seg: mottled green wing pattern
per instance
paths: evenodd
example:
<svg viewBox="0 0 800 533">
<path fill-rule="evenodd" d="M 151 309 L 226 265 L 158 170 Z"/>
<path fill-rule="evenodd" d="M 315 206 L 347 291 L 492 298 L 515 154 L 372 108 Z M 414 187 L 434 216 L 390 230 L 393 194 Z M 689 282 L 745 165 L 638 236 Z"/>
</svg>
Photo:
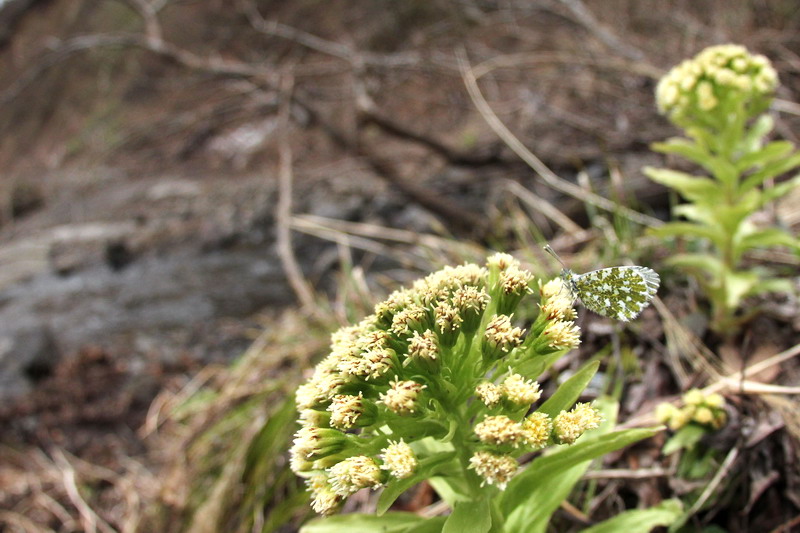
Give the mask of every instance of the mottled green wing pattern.
<svg viewBox="0 0 800 533">
<path fill-rule="evenodd" d="M 599 314 L 626 322 L 636 317 L 649 303 L 655 295 L 660 283 L 660 279 L 657 273 L 650 268 L 639 266 L 621 266 L 601 269 L 579 275 L 571 274 L 570 279 L 572 288 L 585 307 Z"/>
</svg>

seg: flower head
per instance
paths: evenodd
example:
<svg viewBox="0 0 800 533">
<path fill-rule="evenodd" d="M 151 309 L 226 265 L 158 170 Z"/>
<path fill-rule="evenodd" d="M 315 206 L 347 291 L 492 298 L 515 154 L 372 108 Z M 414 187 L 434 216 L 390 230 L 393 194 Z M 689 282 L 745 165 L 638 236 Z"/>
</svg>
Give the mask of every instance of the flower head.
<svg viewBox="0 0 800 533">
<path fill-rule="evenodd" d="M 364 400 L 362 393 L 356 395 L 337 395 L 333 397 L 327 410 L 331 412 L 330 423 L 332 427 L 344 430 L 349 429 L 355 426 L 357 422 L 361 425 L 366 425 L 370 423 L 374 420 L 374 408 L 372 403 Z"/>
<path fill-rule="evenodd" d="M 486 416 L 483 421 L 477 424 L 474 429 L 475 433 L 481 442 L 497 446 L 507 445 L 516 448 L 526 443 L 526 432 L 521 424 L 512 420 L 508 417 L 504 415 Z"/>
<path fill-rule="evenodd" d="M 539 400 L 542 394 L 538 382 L 531 380 L 526 380 L 521 374 L 511 373 L 503 382 L 501 388 L 502 394 L 512 405 L 520 407 L 523 406 L 529 406 Z"/>
<path fill-rule="evenodd" d="M 390 388 L 387 392 L 380 394 L 380 399 L 388 409 L 396 414 L 403 416 L 414 413 L 418 408 L 418 398 L 425 386 L 414 381 L 408 380 L 405 381 L 395 380 L 390 382 Z"/>
<path fill-rule="evenodd" d="M 376 488 L 381 485 L 381 471 L 375 460 L 368 456 L 362 455 L 350 457 L 334 465 L 328 469 L 329 476 L 328 478 L 333 492 L 338 495 L 344 497 L 354 493 L 363 488 Z"/>
<path fill-rule="evenodd" d="M 656 90 L 656 98 L 659 111 L 678 124 L 694 121 L 699 116 L 725 108 L 728 102 L 739 101 L 751 117 L 755 116 L 767 107 L 778 84 L 777 74 L 766 57 L 749 53 L 746 48 L 738 45 L 727 44 L 707 48 L 692 59 L 683 62 L 674 68 L 660 80 Z"/>
<path fill-rule="evenodd" d="M 438 344 L 437 334 L 430 330 L 426 330 L 421 334 L 415 331 L 409 342 L 408 352 L 409 360 L 416 362 L 421 366 L 432 372 L 438 370 L 441 362 L 441 351 Z"/>
<path fill-rule="evenodd" d="M 540 448 L 546 445 L 550 438 L 553 427 L 553 422 L 547 414 L 535 412 L 529 415 L 523 420 L 522 424 L 525 435 L 526 443 L 530 446 L 536 448 Z"/>
<path fill-rule="evenodd" d="M 671 430 L 676 431 L 690 423 L 694 423 L 714 429 L 720 429 L 727 421 L 727 414 L 724 408 L 725 402 L 724 398 L 718 393 L 706 394 L 700 389 L 691 389 L 682 395 L 683 407 L 677 407 L 669 403 L 658 404 L 655 413 L 656 418 L 661 422 L 666 424 Z"/>
<path fill-rule="evenodd" d="M 328 481 L 327 476 L 323 473 L 318 473 L 307 480 L 307 485 L 312 493 L 312 509 L 319 514 L 326 516 L 332 514 L 340 508 L 344 500 L 342 496 L 333 491 Z"/>
<path fill-rule="evenodd" d="M 591 404 L 583 403 L 578 403 L 570 412 L 563 411 L 554 418 L 553 425 L 553 433 L 557 442 L 565 444 L 573 444 L 585 431 L 598 428 L 602 419 L 599 413 Z"/>
<path fill-rule="evenodd" d="M 500 403 L 503 397 L 501 388 L 494 384 L 489 382 L 485 382 L 476 386 L 476 396 L 488 407 L 495 407 Z"/>
<path fill-rule="evenodd" d="M 580 343 L 580 328 L 571 321 L 556 320 L 548 324 L 543 331 L 543 335 L 547 340 L 547 344 L 550 348 L 558 350 L 565 349 L 571 349 L 577 347 Z"/>
<path fill-rule="evenodd" d="M 496 485 L 499 489 L 503 490 L 517 471 L 519 466 L 516 460 L 512 457 L 508 455 L 495 454 L 487 451 L 477 451 L 470 459 L 470 468 L 474 470 L 483 480 L 482 484 Z"/>
<path fill-rule="evenodd" d="M 381 469 L 388 470 L 392 476 L 398 479 L 403 479 L 412 475 L 415 471 L 418 465 L 418 461 L 410 446 L 401 439 L 399 442 L 390 442 L 388 446 L 381 451 L 380 457 L 383 463 Z"/>
<path fill-rule="evenodd" d="M 514 348 L 522 344 L 524 331 L 518 327 L 513 327 L 511 321 L 511 316 L 501 314 L 493 316 L 487 325 L 484 334 L 482 346 L 484 357 L 489 360 L 496 359 L 508 353 Z"/>
</svg>

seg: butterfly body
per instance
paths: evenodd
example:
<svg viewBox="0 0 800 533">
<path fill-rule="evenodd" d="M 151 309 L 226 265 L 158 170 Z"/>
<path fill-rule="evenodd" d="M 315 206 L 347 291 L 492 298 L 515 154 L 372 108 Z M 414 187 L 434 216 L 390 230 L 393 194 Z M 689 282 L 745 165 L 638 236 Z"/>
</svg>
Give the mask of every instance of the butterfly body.
<svg viewBox="0 0 800 533">
<path fill-rule="evenodd" d="M 650 302 L 655 295 L 660 282 L 658 274 L 650 268 L 639 266 L 619 266 L 596 270 L 583 274 L 576 274 L 565 267 L 560 276 L 575 298 L 579 298 L 585 307 L 599 314 L 626 322 L 636 317 Z"/>
</svg>

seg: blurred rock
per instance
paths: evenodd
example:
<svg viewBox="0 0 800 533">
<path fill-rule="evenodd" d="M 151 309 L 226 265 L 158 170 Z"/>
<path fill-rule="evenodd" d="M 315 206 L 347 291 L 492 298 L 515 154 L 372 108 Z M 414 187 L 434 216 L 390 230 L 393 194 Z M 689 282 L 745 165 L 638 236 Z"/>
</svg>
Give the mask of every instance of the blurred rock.
<svg viewBox="0 0 800 533">
<path fill-rule="evenodd" d="M 59 354 L 53 342 L 52 337 L 45 327 L 39 325 L 16 329 L 15 331 L 6 331 L 0 332 L 0 402 L 28 393 L 36 382 L 49 375 L 59 358 Z"/>
</svg>

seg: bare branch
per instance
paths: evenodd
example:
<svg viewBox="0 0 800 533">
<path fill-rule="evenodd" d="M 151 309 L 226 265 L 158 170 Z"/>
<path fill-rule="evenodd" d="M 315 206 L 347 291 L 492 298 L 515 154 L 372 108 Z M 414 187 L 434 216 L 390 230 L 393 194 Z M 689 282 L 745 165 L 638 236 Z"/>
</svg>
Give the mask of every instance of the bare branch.
<svg viewBox="0 0 800 533">
<path fill-rule="evenodd" d="M 439 141 L 388 118 L 380 112 L 372 100 L 368 98 L 359 98 L 359 123 L 364 124 L 372 124 L 378 127 L 384 132 L 400 139 L 422 145 L 443 158 L 452 165 L 465 166 L 482 166 L 496 164 L 503 162 L 500 156 L 501 143 L 494 146 L 486 154 L 476 153 L 461 153 L 452 149 Z"/>
</svg>

